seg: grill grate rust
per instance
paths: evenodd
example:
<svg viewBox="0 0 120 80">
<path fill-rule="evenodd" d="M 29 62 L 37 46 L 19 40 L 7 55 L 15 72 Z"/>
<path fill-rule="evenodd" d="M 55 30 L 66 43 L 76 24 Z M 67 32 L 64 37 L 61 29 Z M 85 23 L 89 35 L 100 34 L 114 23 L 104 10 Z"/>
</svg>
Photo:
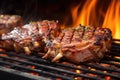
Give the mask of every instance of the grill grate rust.
<svg viewBox="0 0 120 80">
<path fill-rule="evenodd" d="M 28 79 L 28 80 L 32 79 L 31 80 L 35 79 L 40 80 L 58 80 L 56 79 L 63 80 L 77 80 L 81 79 L 86 80 L 107 80 L 111 79 L 113 80 L 120 79 L 120 44 L 119 45 L 120 40 L 115 40 L 113 41 L 117 41 L 117 43 L 113 42 L 112 47 L 110 53 L 112 55 L 107 56 L 98 63 L 82 63 L 79 65 L 77 65 L 70 63 L 67 62 L 53 63 L 49 61 L 42 59 L 41 56 L 36 55 L 32 55 L 18 54 L 14 52 L 0 52 L 0 54 L 3 54 L 0 57 L 0 74 L 5 73 L 14 75 L 14 77 L 22 77 L 19 80 L 22 78 L 26 80 Z M 4 76 L 0 77 L 1 78 Z M 11 80 L 13 80 L 12 78 Z"/>
</svg>

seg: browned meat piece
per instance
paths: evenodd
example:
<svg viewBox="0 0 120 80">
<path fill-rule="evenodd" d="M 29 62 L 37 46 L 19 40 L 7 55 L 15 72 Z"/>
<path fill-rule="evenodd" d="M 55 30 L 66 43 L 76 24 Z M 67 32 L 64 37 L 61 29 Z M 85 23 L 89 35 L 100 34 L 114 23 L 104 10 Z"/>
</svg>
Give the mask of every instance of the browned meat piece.
<svg viewBox="0 0 120 80">
<path fill-rule="evenodd" d="M 19 25 L 19 27 L 23 25 L 23 21 L 21 17 L 17 15 L 0 15 L 0 35 L 3 33 L 7 33 L 11 31 L 14 27 L 18 27 Z"/>
<path fill-rule="evenodd" d="M 17 27 L 19 28 L 13 28 L 15 29 L 10 32 L 11 33 L 3 34 L 2 35 L 2 40 L 0 42 L 2 48 L 9 50 L 15 50 L 17 52 L 24 52 L 28 54 L 32 53 L 33 52 L 43 51 L 45 46 L 45 43 L 47 43 L 47 40 L 51 40 L 58 35 L 59 31 L 57 24 L 57 22 L 53 21 L 44 20 L 42 21 L 36 22 L 32 22 L 21 27 L 22 28 Z M 6 44 L 9 43 L 9 45 Z"/>
<path fill-rule="evenodd" d="M 78 27 L 77 30 L 76 28 L 74 34 L 72 38 L 72 42 L 71 43 L 77 42 L 81 42 L 82 40 L 82 39 L 84 32 L 84 26 L 80 26 L 82 27 Z"/>
<path fill-rule="evenodd" d="M 62 30 L 61 34 L 60 32 L 60 28 L 58 25 L 58 21 L 54 22 L 56 21 L 42 20 L 44 21 L 32 22 L 21 27 L 16 27 L 10 32 L 2 35 L 0 42 L 0 47 L 6 49 L 6 50 L 10 50 L 18 52 L 24 52 L 27 54 L 29 54 L 33 52 L 43 52 L 47 51 L 47 53 L 42 57 L 46 59 L 50 59 L 54 62 L 55 62 L 59 61 L 62 58 L 66 59 L 71 62 L 76 63 L 84 62 L 89 61 L 96 61 L 104 57 L 105 53 L 108 52 L 111 46 L 111 41 L 112 39 L 111 32 L 110 30 L 106 28 L 102 28 L 98 27 L 98 28 L 87 26 L 83 26 L 79 25 L 78 28 L 71 28 Z"/>
<path fill-rule="evenodd" d="M 84 26 L 80 26 L 74 30 L 74 32 L 70 30 L 66 31 L 66 34 L 64 33 L 63 37 L 60 43 L 58 40 L 57 42 L 56 38 L 53 42 L 53 44 L 50 48 L 49 46 L 48 52 L 42 57 L 46 59 L 50 59 L 54 62 L 55 62 L 59 61 L 62 57 L 66 59 L 71 62 L 76 63 L 84 62 L 89 61 L 96 61 L 102 58 L 105 54 L 105 52 L 106 52 L 110 49 L 111 45 L 111 39 L 112 41 L 111 32 L 109 29 L 105 28 L 100 28 L 94 29 L 96 28 L 88 26 L 82 27 Z M 63 41 L 65 40 L 66 42 Z M 64 39 L 65 38 L 67 39 Z"/>
<path fill-rule="evenodd" d="M 83 40 L 88 40 L 92 38 L 94 33 L 95 28 L 94 27 L 86 26 L 85 29 L 83 37 Z"/>
<path fill-rule="evenodd" d="M 61 41 L 61 44 L 67 44 L 71 43 L 72 38 L 74 31 L 74 29 L 66 29 L 64 32 L 64 36 Z"/>
</svg>

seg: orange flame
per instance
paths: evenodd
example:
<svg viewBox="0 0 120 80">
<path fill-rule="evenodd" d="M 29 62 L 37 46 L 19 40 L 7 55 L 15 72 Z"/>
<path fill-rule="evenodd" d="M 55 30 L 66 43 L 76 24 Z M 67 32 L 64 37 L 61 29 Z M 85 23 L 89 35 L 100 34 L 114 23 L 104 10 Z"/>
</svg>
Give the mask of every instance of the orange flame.
<svg viewBox="0 0 120 80">
<path fill-rule="evenodd" d="M 120 39 L 120 0 L 111 0 L 111 3 L 110 0 L 108 0 L 108 6 L 107 4 L 105 9 L 104 7 L 105 5 L 103 3 L 105 3 L 104 0 L 102 1 L 101 2 L 98 0 L 86 0 L 84 4 L 83 2 L 83 6 L 80 4 L 72 6 L 71 10 L 71 14 L 73 23 L 72 26 L 76 27 L 80 24 L 85 25 L 96 26 L 96 27 L 100 26 L 110 28 L 112 30 L 112 34 L 113 38 Z M 102 4 L 102 5 L 98 3 L 101 3 L 102 2 Z M 98 7 L 99 4 L 99 9 Z"/>
<path fill-rule="evenodd" d="M 112 1 L 107 11 L 103 25 L 103 27 L 106 27 L 106 25 L 108 29 L 109 27 L 112 31 L 113 38 L 120 39 L 120 0 L 112 0 Z"/>
<path fill-rule="evenodd" d="M 79 14 L 79 9 L 80 5 L 78 5 L 73 8 L 72 9 L 72 15 L 73 21 L 73 25 L 76 26 L 79 24 L 86 25 L 91 25 L 91 19 L 90 21 L 91 16 L 92 18 L 92 22 L 95 22 L 93 20 L 95 20 L 96 19 L 95 14 L 95 10 L 96 6 L 95 8 L 97 1 L 98 0 L 86 0 L 86 2 L 82 9 L 80 13 Z M 93 16 L 94 16 L 94 17 L 93 18 Z"/>
</svg>

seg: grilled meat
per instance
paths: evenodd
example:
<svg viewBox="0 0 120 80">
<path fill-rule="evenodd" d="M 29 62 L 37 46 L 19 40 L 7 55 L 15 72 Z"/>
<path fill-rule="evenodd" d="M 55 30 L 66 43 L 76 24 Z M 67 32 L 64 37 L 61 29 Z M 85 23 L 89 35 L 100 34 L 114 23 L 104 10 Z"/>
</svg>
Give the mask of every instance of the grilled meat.
<svg viewBox="0 0 120 80">
<path fill-rule="evenodd" d="M 18 27 L 19 25 L 19 27 L 23 25 L 23 21 L 21 17 L 17 15 L 0 15 L 0 37 L 1 35 L 1 34 L 10 32 L 14 27 Z"/>
<path fill-rule="evenodd" d="M 53 42 L 53 44 L 50 48 L 49 46 L 48 52 L 42 57 L 46 59 L 50 59 L 54 62 L 55 62 L 59 61 L 62 57 L 66 59 L 71 62 L 76 63 L 91 61 L 96 61 L 102 58 L 105 54 L 105 52 L 108 52 L 111 46 L 111 42 L 112 38 L 111 35 L 111 31 L 109 29 L 105 28 L 96 28 L 88 26 L 79 26 L 78 28 L 74 29 L 69 29 L 65 30 L 61 33 L 59 37 L 57 37 Z"/>
<path fill-rule="evenodd" d="M 20 28 L 21 27 L 15 27 L 14 30 L 13 29 L 10 33 L 4 34 L 2 34 L 2 40 L 0 42 L 2 48 L 9 50 L 15 50 L 17 52 L 24 52 L 28 54 L 32 53 L 33 52 L 43 51 L 44 50 L 45 42 L 46 44 L 47 40 L 51 40 L 58 35 L 59 31 L 59 27 L 57 26 L 57 22 L 53 21 L 43 20 L 44 21 L 32 22 L 30 23 L 25 25 Z"/>
<path fill-rule="evenodd" d="M 27 54 L 29 54 L 33 52 L 48 52 L 42 57 L 45 59 L 49 59 L 55 62 L 59 61 L 62 58 L 66 59 L 71 62 L 76 63 L 84 62 L 89 61 L 96 61 L 104 57 L 105 53 L 108 52 L 111 46 L 111 41 L 112 39 L 111 32 L 110 30 L 106 28 L 102 28 L 98 27 L 98 28 L 87 26 L 82 26 L 80 25 L 76 28 L 70 28 L 62 30 L 62 32 L 60 32 L 60 28 L 58 25 L 58 21 L 53 21 L 45 20 L 36 22 L 32 22 L 21 27 L 16 27 L 22 25 L 18 18 L 16 20 L 16 16 L 15 16 L 11 19 L 9 16 L 10 20 L 10 21 L 3 23 L 4 25 L 5 27 L 14 26 L 12 25 L 16 26 L 13 30 L 7 33 L 2 34 L 2 36 L 0 42 L 0 47 L 6 49 L 6 50 L 10 50 L 18 52 L 24 52 Z M 8 19 L 8 15 L 7 18 L 1 18 L 0 21 L 3 19 L 4 20 Z M 15 22 L 14 20 L 15 18 Z M 0 23 L 1 25 L 2 23 Z M 18 24 L 20 25 L 17 25 Z"/>
</svg>

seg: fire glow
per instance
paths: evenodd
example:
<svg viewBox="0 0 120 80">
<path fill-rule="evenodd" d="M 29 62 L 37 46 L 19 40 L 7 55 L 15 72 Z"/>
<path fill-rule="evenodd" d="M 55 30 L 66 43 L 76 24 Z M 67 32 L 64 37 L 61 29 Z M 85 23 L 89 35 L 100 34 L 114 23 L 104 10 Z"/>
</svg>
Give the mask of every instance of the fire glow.
<svg viewBox="0 0 120 80">
<path fill-rule="evenodd" d="M 118 39 L 120 39 L 120 0 L 112 0 L 107 4 L 109 5 L 106 5 L 107 3 L 106 1 L 106 4 L 103 0 L 103 2 L 107 7 L 105 8 L 107 9 L 103 8 L 106 7 L 100 4 L 98 3 L 100 3 L 99 0 L 86 0 L 84 4 L 83 5 L 79 4 L 71 7 L 71 11 L 72 21 L 73 21 L 72 26 L 76 26 L 80 24 L 85 25 L 87 25 L 99 27 L 103 27 L 110 28 L 112 30 L 112 34 L 113 38 Z M 98 9 L 98 4 L 101 7 L 99 8 Z"/>
<path fill-rule="evenodd" d="M 110 7 L 109 7 L 105 16 L 105 20 L 104 21 L 103 26 L 109 26 L 107 27 L 111 29 L 113 33 L 113 37 L 115 38 L 119 38 L 120 40 L 120 1 L 118 0 L 113 0 L 110 5 Z"/>
</svg>

